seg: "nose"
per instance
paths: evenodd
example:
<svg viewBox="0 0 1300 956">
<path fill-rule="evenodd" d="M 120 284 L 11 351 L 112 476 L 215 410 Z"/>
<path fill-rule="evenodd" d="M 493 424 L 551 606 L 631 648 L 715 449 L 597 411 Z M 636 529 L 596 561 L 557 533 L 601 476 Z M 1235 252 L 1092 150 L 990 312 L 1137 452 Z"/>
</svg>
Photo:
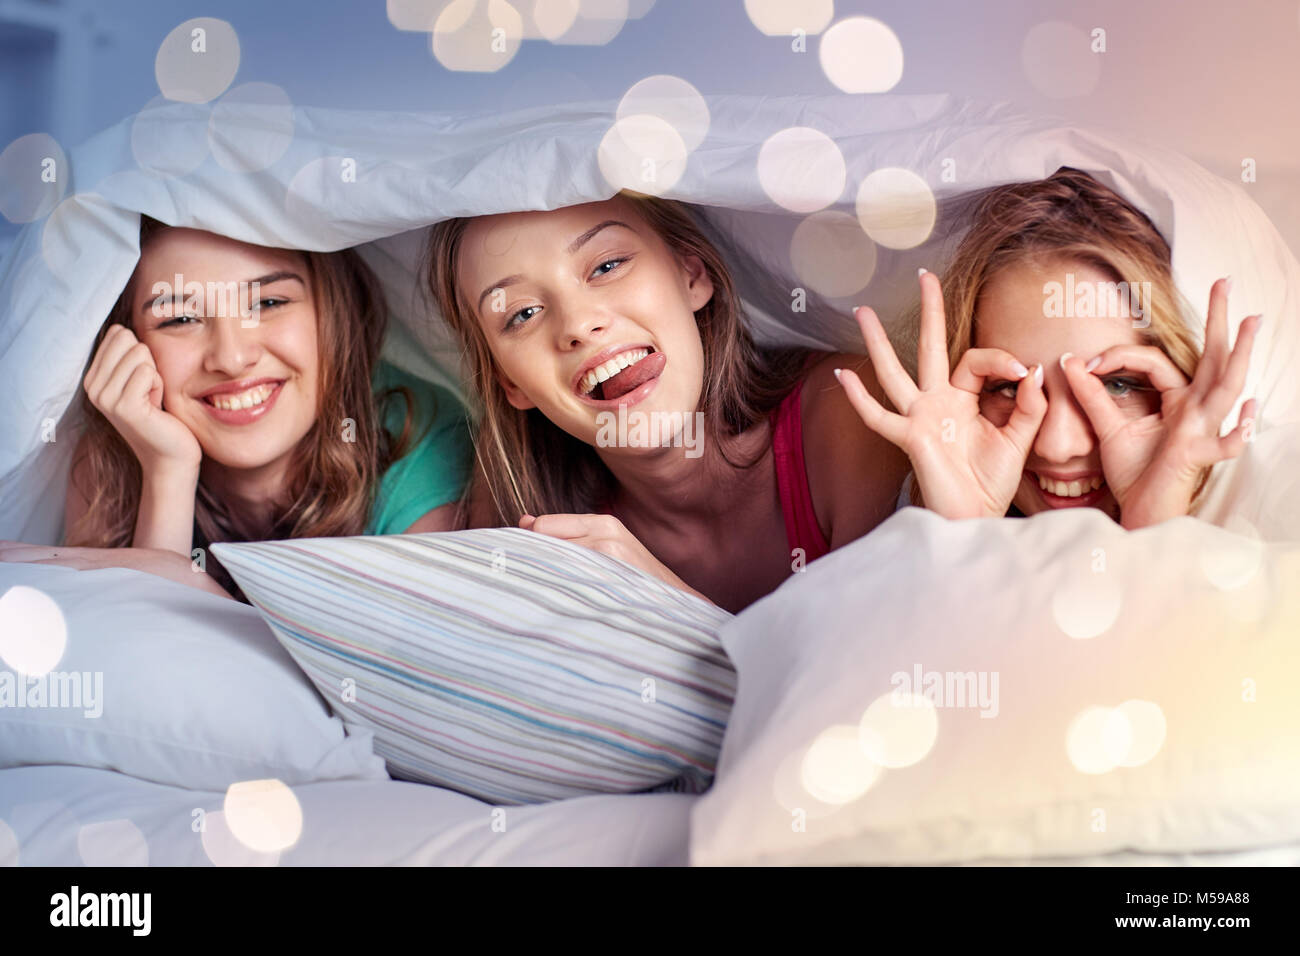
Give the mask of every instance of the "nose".
<svg viewBox="0 0 1300 956">
<path fill-rule="evenodd" d="M 551 308 L 553 313 L 558 313 L 559 320 L 556 324 L 557 346 L 564 351 L 574 349 L 598 337 L 610 327 L 611 317 L 602 306 L 581 295 L 575 295 L 553 302 Z"/>
<path fill-rule="evenodd" d="M 242 327 L 240 315 L 210 318 L 205 364 L 207 370 L 235 378 L 256 365 L 263 352 L 255 326 L 251 328 Z"/>
<path fill-rule="evenodd" d="M 1035 439 L 1033 453 L 1044 462 L 1061 463 L 1089 456 L 1096 444 L 1096 436 L 1086 415 L 1078 404 L 1063 377 L 1063 373 L 1058 372 L 1059 382 L 1049 382 L 1045 394 L 1048 404 L 1048 409 Z"/>
</svg>

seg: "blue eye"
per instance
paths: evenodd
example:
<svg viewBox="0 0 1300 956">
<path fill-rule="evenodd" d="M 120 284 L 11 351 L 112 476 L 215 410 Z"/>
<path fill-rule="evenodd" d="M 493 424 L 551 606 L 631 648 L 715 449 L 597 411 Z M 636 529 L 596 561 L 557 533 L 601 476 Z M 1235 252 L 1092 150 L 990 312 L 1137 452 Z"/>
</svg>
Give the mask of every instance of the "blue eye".
<svg viewBox="0 0 1300 956">
<path fill-rule="evenodd" d="M 1106 389 L 1108 394 L 1115 398 L 1121 398 L 1127 396 L 1133 391 L 1141 388 L 1140 384 L 1128 378 L 1108 378 L 1103 380 L 1103 384 Z"/>
<path fill-rule="evenodd" d="M 505 329 L 510 329 L 522 324 L 532 317 L 531 315 L 523 319 L 519 319 L 523 314 L 532 310 L 540 310 L 539 306 L 530 306 L 517 311 L 507 319 Z"/>
<path fill-rule="evenodd" d="M 626 259 L 612 259 L 601 263 L 592 274 L 607 275 L 620 265 L 626 261 Z M 607 266 L 615 267 L 603 272 L 601 270 Z"/>
</svg>

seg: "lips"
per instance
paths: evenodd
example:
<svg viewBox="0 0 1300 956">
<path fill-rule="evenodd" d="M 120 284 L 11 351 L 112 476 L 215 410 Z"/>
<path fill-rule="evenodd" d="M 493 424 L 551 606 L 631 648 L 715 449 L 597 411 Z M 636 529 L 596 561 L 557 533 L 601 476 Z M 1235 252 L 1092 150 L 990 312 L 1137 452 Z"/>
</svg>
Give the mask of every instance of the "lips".
<svg viewBox="0 0 1300 956">
<path fill-rule="evenodd" d="M 1037 488 L 1044 501 L 1052 508 L 1083 507 L 1092 507 L 1104 498 L 1109 490 L 1102 474 L 1088 473 L 1070 477 L 1045 475 L 1026 470 L 1026 475 Z"/>
<path fill-rule="evenodd" d="M 606 402 L 628 403 L 640 388 L 660 376 L 666 364 L 666 356 L 647 345 L 643 346 L 616 346 L 601 351 L 586 362 L 575 378 L 574 391 L 588 403 L 599 404 Z"/>
<path fill-rule="evenodd" d="M 209 415 L 225 425 L 247 425 L 265 416 L 273 408 L 286 380 L 270 378 L 260 379 L 226 383 L 212 388 L 198 396 Z"/>
</svg>

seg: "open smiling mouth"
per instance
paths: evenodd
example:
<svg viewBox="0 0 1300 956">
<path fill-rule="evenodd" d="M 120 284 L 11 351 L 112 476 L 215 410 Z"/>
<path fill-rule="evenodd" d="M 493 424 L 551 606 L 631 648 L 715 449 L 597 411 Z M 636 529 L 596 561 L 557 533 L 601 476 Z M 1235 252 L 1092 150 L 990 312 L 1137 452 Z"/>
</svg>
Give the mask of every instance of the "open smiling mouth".
<svg viewBox="0 0 1300 956">
<path fill-rule="evenodd" d="M 642 347 L 625 350 L 589 370 L 578 381 L 576 390 L 581 397 L 596 402 L 614 401 L 628 395 L 659 376 L 666 365 L 666 356 L 652 348 Z"/>
<path fill-rule="evenodd" d="M 1025 472 L 1032 482 L 1038 486 L 1043 497 L 1052 507 L 1089 506 L 1100 500 L 1108 490 L 1104 477 L 1100 475 L 1087 476 L 1068 481 L 1043 476 L 1031 471 Z"/>
<path fill-rule="evenodd" d="M 244 425 L 258 420 L 270 411 L 283 388 L 286 380 L 264 380 L 238 392 L 225 391 L 202 396 L 201 400 L 211 417 L 227 425 Z"/>
</svg>

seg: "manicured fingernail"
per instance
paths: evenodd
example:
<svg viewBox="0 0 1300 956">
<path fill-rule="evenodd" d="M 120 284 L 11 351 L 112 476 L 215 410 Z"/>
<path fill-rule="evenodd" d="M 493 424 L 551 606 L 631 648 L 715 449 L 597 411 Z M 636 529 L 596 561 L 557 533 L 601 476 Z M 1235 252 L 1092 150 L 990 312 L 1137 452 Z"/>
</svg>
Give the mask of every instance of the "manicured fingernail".
<svg viewBox="0 0 1300 956">
<path fill-rule="evenodd" d="M 1012 367 L 1018 378 L 1023 378 L 1030 372 L 1021 362 L 1015 361 Z"/>
<path fill-rule="evenodd" d="M 1041 387 L 1044 381 L 1044 370 L 1041 363 L 1035 367 L 1034 376 L 1035 385 Z"/>
<path fill-rule="evenodd" d="M 1229 276 L 1224 277 L 1224 290 L 1225 294 L 1230 294 L 1232 287 L 1232 278 L 1229 274 Z"/>
<path fill-rule="evenodd" d="M 842 369 L 838 368 L 833 369 L 833 372 L 838 382 L 841 378 Z"/>
<path fill-rule="evenodd" d="M 918 277 L 923 275 L 927 273 L 927 269 L 923 267 L 918 269 Z"/>
<path fill-rule="evenodd" d="M 1061 355 L 1058 361 L 1062 371 L 1066 371 L 1066 361 L 1073 356 L 1073 352 L 1066 352 Z"/>
<path fill-rule="evenodd" d="M 1096 356 L 1085 365 L 1085 371 L 1090 372 L 1098 366 L 1101 362 L 1101 356 Z"/>
</svg>

